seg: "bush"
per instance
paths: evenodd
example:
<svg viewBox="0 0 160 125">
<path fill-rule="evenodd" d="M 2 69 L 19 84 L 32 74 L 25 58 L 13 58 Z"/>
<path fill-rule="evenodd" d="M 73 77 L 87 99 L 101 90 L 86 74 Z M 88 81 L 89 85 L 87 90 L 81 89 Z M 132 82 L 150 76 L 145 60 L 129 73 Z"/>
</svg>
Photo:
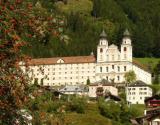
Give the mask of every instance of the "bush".
<svg viewBox="0 0 160 125">
<path fill-rule="evenodd" d="M 70 101 L 68 106 L 69 107 L 67 107 L 69 111 L 80 113 L 85 113 L 86 104 L 86 100 L 83 98 L 76 97 L 72 97 L 71 103 Z"/>
<path fill-rule="evenodd" d="M 120 112 L 121 108 L 120 110 L 120 104 L 118 104 L 112 101 L 108 101 L 110 102 L 99 102 L 98 106 L 99 106 L 100 113 L 104 116 L 108 118 L 112 119 L 116 121 L 119 121 L 120 119 Z"/>
</svg>

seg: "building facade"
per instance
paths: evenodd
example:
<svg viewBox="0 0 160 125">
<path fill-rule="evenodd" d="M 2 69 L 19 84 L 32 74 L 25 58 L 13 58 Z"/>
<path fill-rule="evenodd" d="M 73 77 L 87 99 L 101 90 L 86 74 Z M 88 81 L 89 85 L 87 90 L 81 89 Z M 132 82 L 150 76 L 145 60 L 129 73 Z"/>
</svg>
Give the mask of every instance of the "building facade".
<svg viewBox="0 0 160 125">
<path fill-rule="evenodd" d="M 148 85 L 141 81 L 137 81 L 131 84 L 127 87 L 126 88 L 127 103 L 128 102 L 131 104 L 144 104 L 144 100 L 147 98 L 152 96 L 152 90 Z"/>
<path fill-rule="evenodd" d="M 118 89 L 116 87 L 115 88 L 113 84 L 109 83 L 95 82 L 97 83 L 90 84 L 89 87 L 88 96 L 92 98 L 96 98 L 98 95 L 97 94 L 98 90 L 102 90 L 101 93 L 104 97 L 106 93 L 110 93 L 111 95 L 118 96 Z M 104 81 L 103 79 L 102 81 Z"/>
<path fill-rule="evenodd" d="M 108 42 L 106 33 L 104 31 L 100 34 L 100 38 L 99 43 L 97 47 L 97 58 L 95 57 L 93 53 L 89 56 L 84 56 L 66 57 L 46 58 L 32 59 L 27 62 L 29 68 L 28 73 L 30 77 L 31 77 L 33 82 L 36 82 L 42 85 L 47 85 L 51 86 L 60 85 L 69 85 L 86 84 L 87 80 L 89 79 L 91 83 L 93 83 L 97 81 L 101 81 L 103 79 L 110 81 L 110 82 L 121 83 L 125 81 L 124 76 L 125 73 L 131 70 L 135 71 L 137 78 L 137 80 L 141 80 L 147 84 L 151 84 L 151 75 L 143 66 L 136 63 L 135 62 L 132 57 L 132 44 L 129 31 L 127 30 L 126 30 L 123 35 L 122 43 L 119 50 L 118 48 L 119 47 L 113 44 L 109 45 Z M 23 70 L 26 72 L 26 68 L 22 62 L 20 64 Z"/>
</svg>

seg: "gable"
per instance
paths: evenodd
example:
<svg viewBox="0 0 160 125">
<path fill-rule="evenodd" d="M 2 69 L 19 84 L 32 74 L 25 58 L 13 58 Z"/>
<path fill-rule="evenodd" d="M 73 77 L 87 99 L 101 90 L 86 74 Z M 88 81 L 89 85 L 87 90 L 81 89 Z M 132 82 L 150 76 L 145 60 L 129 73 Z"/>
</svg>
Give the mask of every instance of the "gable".
<svg viewBox="0 0 160 125">
<path fill-rule="evenodd" d="M 64 63 L 64 60 L 60 59 L 59 60 L 58 58 L 57 63 Z"/>
</svg>

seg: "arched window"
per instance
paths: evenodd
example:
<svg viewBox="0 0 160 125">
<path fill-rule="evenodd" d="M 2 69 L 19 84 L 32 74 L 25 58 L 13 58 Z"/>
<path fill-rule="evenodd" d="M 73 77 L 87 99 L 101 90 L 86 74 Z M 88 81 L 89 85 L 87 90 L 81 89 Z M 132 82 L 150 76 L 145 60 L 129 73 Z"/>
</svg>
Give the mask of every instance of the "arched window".
<svg viewBox="0 0 160 125">
<path fill-rule="evenodd" d="M 101 54 L 103 51 L 103 49 L 101 47 L 100 50 Z"/>
<path fill-rule="evenodd" d="M 127 51 L 127 49 L 128 48 L 124 47 L 124 51 Z"/>
</svg>

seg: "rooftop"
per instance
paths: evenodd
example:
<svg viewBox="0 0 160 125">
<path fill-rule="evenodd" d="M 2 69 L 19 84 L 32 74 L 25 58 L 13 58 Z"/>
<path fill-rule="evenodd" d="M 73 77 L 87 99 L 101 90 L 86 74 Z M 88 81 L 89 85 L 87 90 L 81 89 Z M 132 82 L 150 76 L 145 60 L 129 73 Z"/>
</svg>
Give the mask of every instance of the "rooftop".
<svg viewBox="0 0 160 125">
<path fill-rule="evenodd" d="M 123 36 L 130 36 L 130 31 L 129 33 L 128 29 L 126 29 L 123 34 Z"/>
<path fill-rule="evenodd" d="M 28 65 L 50 65 L 60 63 L 68 64 L 81 63 L 92 63 L 96 62 L 96 58 L 92 55 L 90 56 L 80 56 L 66 57 L 61 57 L 47 58 L 42 58 L 32 59 L 27 62 Z"/>
<path fill-rule="evenodd" d="M 134 82 L 129 85 L 129 87 L 145 87 L 149 86 L 145 83 L 139 80 L 135 82 Z"/>
<path fill-rule="evenodd" d="M 85 87 L 84 86 L 72 85 L 67 85 L 65 86 L 58 91 L 61 92 L 82 92 L 86 91 Z"/>
<path fill-rule="evenodd" d="M 104 29 L 100 35 L 100 38 L 106 38 L 107 36 L 106 31 L 105 33 Z"/>
</svg>

